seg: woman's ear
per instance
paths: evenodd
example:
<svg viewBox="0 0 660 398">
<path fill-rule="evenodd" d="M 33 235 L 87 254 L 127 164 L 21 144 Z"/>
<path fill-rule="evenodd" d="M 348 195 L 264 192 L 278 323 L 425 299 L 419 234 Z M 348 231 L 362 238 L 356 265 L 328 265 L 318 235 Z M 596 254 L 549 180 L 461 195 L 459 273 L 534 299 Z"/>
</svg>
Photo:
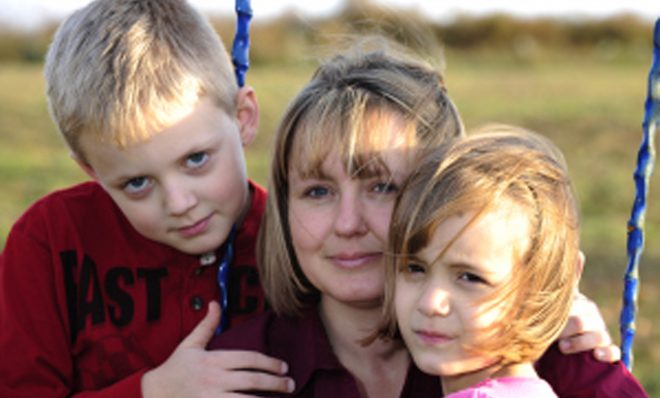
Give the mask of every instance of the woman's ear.
<svg viewBox="0 0 660 398">
<path fill-rule="evenodd" d="M 256 136 L 259 122 L 259 107 L 256 98 L 256 94 L 253 88 L 247 86 L 239 89 L 237 96 L 237 101 L 236 116 L 239 123 L 241 142 L 244 147 L 252 143 Z"/>
</svg>

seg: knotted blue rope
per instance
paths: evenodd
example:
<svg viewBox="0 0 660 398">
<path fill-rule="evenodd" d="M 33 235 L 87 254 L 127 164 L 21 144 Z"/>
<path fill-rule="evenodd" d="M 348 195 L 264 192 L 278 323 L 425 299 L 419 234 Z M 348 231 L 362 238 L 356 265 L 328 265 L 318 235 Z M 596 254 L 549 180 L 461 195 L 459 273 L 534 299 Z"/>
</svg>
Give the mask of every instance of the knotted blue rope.
<svg viewBox="0 0 660 398">
<path fill-rule="evenodd" d="M 656 129 L 660 123 L 660 17 L 656 22 L 654 32 L 654 43 L 653 58 L 648 80 L 648 87 L 643 124 L 643 137 L 638 153 L 637 166 L 634 173 L 636 192 L 630 218 L 628 222 L 628 234 L 627 245 L 628 261 L 624 281 L 623 304 L 620 316 L 620 322 L 622 361 L 628 369 L 632 370 L 633 360 L 632 346 L 635 334 L 635 317 L 637 310 L 637 301 L 639 281 L 638 268 L 639 261 L 644 247 L 643 225 L 646 211 L 646 201 L 648 193 L 649 180 L 652 173 L 655 156 L 655 145 L 654 140 Z"/>
<path fill-rule="evenodd" d="M 252 11 L 250 5 L 250 0 L 236 0 L 235 9 L 237 16 L 236 30 L 231 53 L 235 71 L 238 86 L 243 88 L 245 81 L 245 74 L 249 66 L 249 24 L 252 17 Z M 220 322 L 216 330 L 216 335 L 227 329 L 229 319 L 228 308 L 229 270 L 233 257 L 234 251 L 233 244 L 236 233 L 236 226 L 233 226 L 225 244 L 224 251 L 219 263 L 217 278 L 220 292 L 220 303 L 221 311 Z"/>
<path fill-rule="evenodd" d="M 252 16 L 252 10 L 250 4 L 250 0 L 236 0 L 235 5 L 235 9 L 237 16 L 236 30 L 231 51 L 237 82 L 239 87 L 243 87 L 245 82 L 245 74 L 249 67 L 249 26 Z"/>
<path fill-rule="evenodd" d="M 229 316 L 228 312 L 229 304 L 229 281 L 230 265 L 234 257 L 234 243 L 237 232 L 237 226 L 234 224 L 224 245 L 224 249 L 223 254 L 218 264 L 217 280 L 219 288 L 220 296 L 219 302 L 221 309 L 220 321 L 215 333 L 217 335 L 226 330 L 229 324 Z"/>
</svg>

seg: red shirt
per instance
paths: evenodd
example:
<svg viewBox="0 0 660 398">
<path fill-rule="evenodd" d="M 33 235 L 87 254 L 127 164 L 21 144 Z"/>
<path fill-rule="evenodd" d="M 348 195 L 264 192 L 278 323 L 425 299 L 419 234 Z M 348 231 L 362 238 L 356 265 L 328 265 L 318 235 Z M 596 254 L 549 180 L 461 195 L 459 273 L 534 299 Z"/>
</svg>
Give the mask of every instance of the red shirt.
<svg viewBox="0 0 660 398">
<path fill-rule="evenodd" d="M 268 311 L 214 338 L 209 345 L 209 349 L 244 349 L 258 351 L 282 359 L 288 363 L 290 376 L 295 380 L 297 390 L 290 396 L 300 398 L 361 398 L 353 375 L 340 364 L 331 347 L 317 311 L 308 311 L 300 318 L 277 317 L 273 312 Z M 648 397 L 640 385 L 621 363 L 609 364 L 598 362 L 593 359 L 590 352 L 571 355 L 561 355 L 555 344 L 542 358 L 538 367 L 540 376 L 548 381 L 560 398 L 642 398 Z M 424 374 L 411 363 L 400 398 L 437 398 L 443 395 L 439 378 Z"/>
<path fill-rule="evenodd" d="M 209 300 L 219 300 L 219 290 L 216 279 L 217 265 L 201 266 L 199 257 L 183 253 L 171 247 L 149 240 L 135 231 L 116 205 L 98 184 L 90 182 L 50 194 L 31 207 L 13 226 L 0 259 L 0 397 L 63 397 L 84 391 L 80 396 L 109 397 L 141 397 L 140 380 L 144 372 L 162 363 L 205 315 Z M 265 190 L 251 183 L 252 206 L 234 241 L 234 259 L 230 268 L 229 312 L 232 326 L 264 310 L 265 300 L 258 278 L 254 248 L 266 198 Z"/>
</svg>

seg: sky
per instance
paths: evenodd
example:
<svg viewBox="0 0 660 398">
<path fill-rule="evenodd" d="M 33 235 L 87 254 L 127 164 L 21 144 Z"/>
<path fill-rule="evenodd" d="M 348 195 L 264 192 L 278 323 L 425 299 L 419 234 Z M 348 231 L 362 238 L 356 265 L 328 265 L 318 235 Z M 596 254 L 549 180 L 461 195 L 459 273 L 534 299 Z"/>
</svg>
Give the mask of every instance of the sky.
<svg viewBox="0 0 660 398">
<path fill-rule="evenodd" d="M 565 17 L 589 17 L 600 18 L 623 12 L 631 12 L 653 21 L 660 16 L 660 0 L 611 0 L 591 1 L 569 0 L 538 1 L 516 0 L 372 0 L 374 3 L 393 8 L 414 8 L 435 20 L 449 20 L 454 16 L 461 13 L 480 15 L 496 12 L 505 12 L 522 17 L 552 16 Z M 35 28 L 44 20 L 58 19 L 89 2 L 89 0 L 0 0 L 0 25 L 10 25 L 20 27 Z M 294 11 L 303 15 L 317 16 L 337 10 L 347 0 L 324 0 L 320 1 L 300 0 L 251 0 L 254 18 L 271 18 L 285 11 Z M 188 0 L 207 15 L 233 13 L 233 0 Z"/>
</svg>

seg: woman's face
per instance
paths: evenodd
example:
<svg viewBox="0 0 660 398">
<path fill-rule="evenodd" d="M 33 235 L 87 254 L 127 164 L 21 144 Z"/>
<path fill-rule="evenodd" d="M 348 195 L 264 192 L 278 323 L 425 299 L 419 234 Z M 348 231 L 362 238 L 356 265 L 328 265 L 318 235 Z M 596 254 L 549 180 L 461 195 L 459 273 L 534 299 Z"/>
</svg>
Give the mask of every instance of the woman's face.
<svg viewBox="0 0 660 398">
<path fill-rule="evenodd" d="M 321 292 L 324 301 L 331 300 L 355 306 L 366 307 L 380 306 L 384 287 L 384 253 L 392 211 L 397 192 L 409 174 L 414 153 L 402 132 L 404 124 L 397 116 L 381 117 L 371 120 L 368 131 L 382 135 L 379 147 L 368 172 L 358 172 L 349 175 L 338 151 L 334 148 L 324 160 L 318 173 L 314 176 L 303 175 L 297 170 L 289 169 L 289 222 L 293 247 L 302 270 L 311 283 Z M 299 164 L 295 156 L 306 156 L 294 150 L 292 164 Z"/>
</svg>

